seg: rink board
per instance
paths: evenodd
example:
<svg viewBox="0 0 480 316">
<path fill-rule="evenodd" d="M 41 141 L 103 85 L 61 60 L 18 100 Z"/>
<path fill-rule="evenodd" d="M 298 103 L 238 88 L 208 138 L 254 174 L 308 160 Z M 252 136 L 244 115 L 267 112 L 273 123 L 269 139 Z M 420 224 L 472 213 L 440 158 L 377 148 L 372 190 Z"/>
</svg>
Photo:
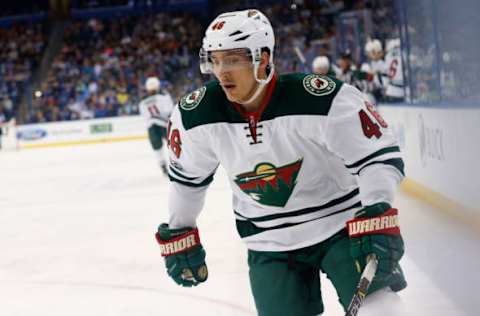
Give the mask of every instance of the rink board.
<svg viewBox="0 0 480 316">
<path fill-rule="evenodd" d="M 145 120 L 139 116 L 130 116 L 102 119 L 96 119 L 77 121 L 22 125 L 17 127 L 17 138 L 18 144 L 21 149 L 48 147 L 52 147 L 109 142 L 127 141 L 132 140 L 146 139 L 146 127 Z"/>
<path fill-rule="evenodd" d="M 480 221 L 480 196 L 477 191 L 480 186 L 480 170 L 476 165 L 476 161 L 480 154 L 480 143 L 477 138 L 480 133 L 480 110 L 473 108 L 434 108 L 403 106 L 385 106 L 379 105 L 380 112 L 397 135 L 404 155 L 406 175 L 411 181 L 407 181 L 404 185 L 405 189 L 435 206 L 477 225 Z"/>
</svg>

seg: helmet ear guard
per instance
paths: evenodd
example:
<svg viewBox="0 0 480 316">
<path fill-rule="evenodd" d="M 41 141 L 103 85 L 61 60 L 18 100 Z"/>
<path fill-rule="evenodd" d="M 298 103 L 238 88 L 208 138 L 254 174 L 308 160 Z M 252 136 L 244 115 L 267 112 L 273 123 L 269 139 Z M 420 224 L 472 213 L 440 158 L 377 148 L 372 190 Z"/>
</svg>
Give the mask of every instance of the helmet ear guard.
<svg viewBox="0 0 480 316">
<path fill-rule="evenodd" d="M 262 49 L 257 49 L 256 52 L 256 56 L 253 60 L 254 66 L 254 73 L 256 81 L 263 85 L 267 84 L 272 79 L 274 72 L 273 56 L 273 52 L 270 53 L 270 59 L 267 68 L 269 72 L 267 72 L 267 78 L 265 79 L 260 79 L 258 76 L 258 72 L 262 58 Z"/>
</svg>

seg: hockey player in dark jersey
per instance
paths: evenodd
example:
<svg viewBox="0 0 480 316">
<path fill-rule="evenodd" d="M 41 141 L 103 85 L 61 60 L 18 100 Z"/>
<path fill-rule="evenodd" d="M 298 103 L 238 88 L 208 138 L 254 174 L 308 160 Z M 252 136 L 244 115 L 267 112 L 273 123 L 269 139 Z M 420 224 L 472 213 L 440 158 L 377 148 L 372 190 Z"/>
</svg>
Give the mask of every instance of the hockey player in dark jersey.
<svg viewBox="0 0 480 316">
<path fill-rule="evenodd" d="M 333 283 L 343 307 L 347 308 L 366 263 L 366 257 L 374 253 L 378 260 L 378 268 L 361 315 L 403 315 L 396 292 L 407 286 L 399 262 L 405 250 L 398 223 L 398 211 L 391 206 L 397 186 L 404 177 L 403 163 L 397 142 L 387 124 L 356 88 L 326 76 L 311 74 L 277 75 L 273 61 L 275 39 L 269 20 L 257 9 L 220 14 L 207 28 L 200 54 L 202 73 L 213 73 L 217 80 L 197 89 L 182 98 L 173 111 L 168 127 L 170 195 L 168 209 L 170 222 L 159 225 L 156 235 L 169 274 L 174 281 L 183 286 L 197 286 L 208 279 L 206 254 L 200 240 L 196 219 L 203 206 L 206 192 L 220 163 L 226 171 L 232 189 L 234 213 L 238 232 L 248 249 L 249 278 L 259 316 L 311 316 L 321 314 L 324 309 L 321 297 L 319 272 L 324 272 Z"/>
</svg>

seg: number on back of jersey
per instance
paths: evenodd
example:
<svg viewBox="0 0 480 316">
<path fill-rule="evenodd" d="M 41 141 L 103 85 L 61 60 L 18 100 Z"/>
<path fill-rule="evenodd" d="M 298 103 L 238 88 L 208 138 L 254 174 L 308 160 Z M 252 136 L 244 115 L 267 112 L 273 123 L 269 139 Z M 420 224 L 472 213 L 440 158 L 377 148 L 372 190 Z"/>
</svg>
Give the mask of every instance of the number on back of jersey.
<svg viewBox="0 0 480 316">
<path fill-rule="evenodd" d="M 149 113 L 152 119 L 153 118 L 161 119 L 161 115 L 159 109 L 158 109 L 156 104 L 149 104 L 147 108 Z"/>
</svg>

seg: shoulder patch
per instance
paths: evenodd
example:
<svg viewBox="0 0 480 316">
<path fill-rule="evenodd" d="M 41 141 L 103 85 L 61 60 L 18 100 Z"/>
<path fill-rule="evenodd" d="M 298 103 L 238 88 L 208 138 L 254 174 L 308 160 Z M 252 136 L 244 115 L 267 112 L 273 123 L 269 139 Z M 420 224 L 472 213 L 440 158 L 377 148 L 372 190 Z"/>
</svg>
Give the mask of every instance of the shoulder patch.
<svg viewBox="0 0 480 316">
<path fill-rule="evenodd" d="M 183 110 L 188 111 L 195 109 L 204 97 L 206 91 L 206 87 L 204 86 L 188 94 L 181 98 L 180 102 L 180 106 Z"/>
<path fill-rule="evenodd" d="M 303 78 L 303 85 L 306 91 L 313 95 L 318 96 L 322 96 L 327 95 L 333 92 L 336 88 L 336 84 L 333 80 L 328 77 L 314 74 L 310 74 Z"/>
</svg>

